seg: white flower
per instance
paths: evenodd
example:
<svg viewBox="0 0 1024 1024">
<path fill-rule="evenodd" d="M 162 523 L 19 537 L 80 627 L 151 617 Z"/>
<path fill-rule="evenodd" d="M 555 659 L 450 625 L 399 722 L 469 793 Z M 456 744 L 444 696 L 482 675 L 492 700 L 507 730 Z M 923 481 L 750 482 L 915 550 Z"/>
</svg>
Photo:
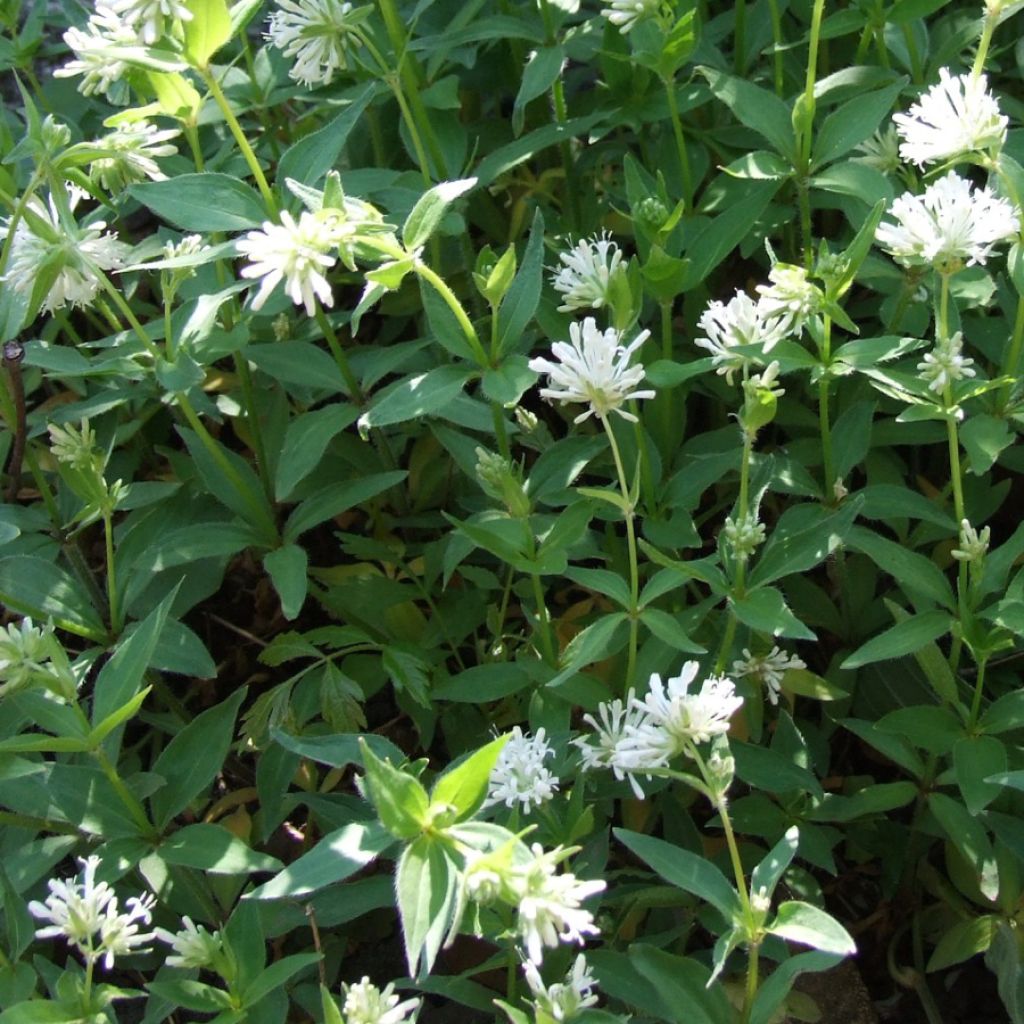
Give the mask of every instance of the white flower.
<svg viewBox="0 0 1024 1024">
<path fill-rule="evenodd" d="M 584 954 L 579 953 L 563 982 L 545 986 L 535 962 L 527 961 L 524 965 L 524 975 L 534 998 L 532 1002 L 535 1010 L 545 1013 L 556 1021 L 569 1021 L 582 1010 L 596 1004 L 599 1000 L 593 990 L 598 984 L 590 973 Z"/>
<path fill-rule="evenodd" d="M 938 341 L 933 351 L 925 354 L 922 361 L 917 366 L 920 376 L 927 381 L 929 390 L 941 395 L 947 387 L 964 378 L 974 378 L 977 372 L 973 369 L 974 359 L 962 355 L 962 332 L 956 332 L 949 338 Z"/>
<path fill-rule="evenodd" d="M 704 680 L 698 693 L 691 693 L 690 688 L 699 670 L 698 662 L 690 661 L 683 665 L 680 675 L 663 683 L 659 674 L 651 674 L 649 692 L 642 701 L 633 697 L 632 705 L 646 713 L 646 723 L 633 730 L 630 742 L 635 764 L 640 765 L 646 756 L 651 767 L 658 767 L 691 745 L 701 743 L 728 731 L 730 719 L 743 703 L 743 698 L 735 695 L 734 683 L 726 677 L 711 676 Z"/>
<path fill-rule="evenodd" d="M 896 219 L 895 223 L 884 221 L 879 225 L 875 236 L 880 245 L 904 265 L 932 265 L 942 273 L 952 273 L 965 265 L 984 264 L 995 244 L 1016 234 L 1021 229 L 1017 213 L 1009 202 L 993 195 L 988 188 L 974 190 L 971 182 L 951 171 L 942 178 L 932 183 L 921 197 L 907 192 L 893 202 L 889 212 Z"/>
<path fill-rule="evenodd" d="M 76 946 L 86 959 L 94 962 L 102 957 L 106 968 L 112 967 L 115 956 L 129 953 L 153 939 L 153 933 L 139 933 L 139 922 L 149 924 L 155 899 L 152 895 L 129 898 L 126 902 L 127 913 L 118 913 L 118 900 L 112 888 L 106 882 L 96 882 L 95 875 L 100 863 L 99 856 L 93 855 L 81 861 L 83 870 L 82 879 L 50 880 L 48 886 L 50 893 L 45 902 L 31 901 L 28 906 L 31 915 L 51 923 L 36 930 L 36 938 L 63 937 Z"/>
<path fill-rule="evenodd" d="M 332 306 L 333 295 L 323 272 L 336 264 L 336 257 L 329 252 L 338 244 L 331 220 L 303 211 L 297 223 L 288 211 L 283 211 L 280 226 L 265 221 L 262 231 L 251 231 L 237 245 L 238 251 L 252 260 L 240 273 L 245 278 L 264 278 L 252 305 L 253 310 L 260 310 L 275 287 L 284 280 L 286 292 L 296 305 L 304 304 L 308 316 L 314 316 L 316 297 L 325 306 Z"/>
<path fill-rule="evenodd" d="M 62 220 L 52 195 L 46 206 L 36 196 L 27 203 L 27 215 L 19 221 L 14 232 L 6 274 L 1 280 L 15 291 L 28 296 L 32 295 L 40 273 L 57 273 L 42 304 L 43 311 L 50 312 L 68 305 L 77 306 L 90 304 L 100 286 L 99 272 L 123 266 L 128 247 L 117 240 L 116 233 L 104 233 L 105 221 L 96 221 L 86 226 Z M 78 193 L 72 195 L 70 205 L 72 211 L 78 199 Z M 9 219 L 0 233 L 5 236 L 9 230 Z"/>
<path fill-rule="evenodd" d="M 577 424 L 594 415 L 603 420 L 612 411 L 634 423 L 637 417 L 621 408 L 626 400 L 654 398 L 654 390 L 635 390 L 644 377 L 643 365 L 629 366 L 633 354 L 647 339 L 650 332 L 644 329 L 628 346 L 621 346 L 621 333 L 610 328 L 602 333 L 593 317 L 586 317 L 582 324 L 570 324 L 570 343 L 557 342 L 551 347 L 558 364 L 542 357 L 530 360 L 529 369 L 549 375 L 549 387 L 541 389 L 540 396 L 567 402 L 589 403 L 589 409 L 574 419 Z"/>
<path fill-rule="evenodd" d="M 189 916 L 183 916 L 182 921 L 183 928 L 175 933 L 163 928 L 155 928 L 154 938 L 171 946 L 174 954 L 166 957 L 165 962 L 168 966 L 184 968 L 204 968 L 210 966 L 221 953 L 222 941 L 219 931 L 209 932 L 201 925 L 197 926 Z"/>
<path fill-rule="evenodd" d="M 705 335 L 694 340 L 696 345 L 711 352 L 718 374 L 725 375 L 730 385 L 734 373 L 750 363 L 751 357 L 737 353 L 735 349 L 742 346 L 760 346 L 766 354 L 788 334 L 787 315 L 768 315 L 766 305 L 756 301 L 738 289 L 735 295 L 726 305 L 720 301 L 712 301 L 698 321 L 698 329 Z"/>
<path fill-rule="evenodd" d="M 736 521 L 731 516 L 726 518 L 722 532 L 727 543 L 737 558 L 748 558 L 765 539 L 765 527 L 754 518 L 746 516 L 742 516 Z"/>
<path fill-rule="evenodd" d="M 785 389 L 777 386 L 777 382 L 780 366 L 779 361 L 771 361 L 761 373 L 752 375 L 743 384 L 745 394 L 755 399 L 759 397 L 757 392 L 767 392 L 776 398 L 785 395 Z"/>
<path fill-rule="evenodd" d="M 907 113 L 892 115 L 902 141 L 899 152 L 903 160 L 915 163 L 920 167 L 952 158 L 961 154 L 980 151 L 998 152 L 1005 141 L 1008 119 L 1000 113 L 998 102 L 987 90 L 987 76 L 966 74 L 954 77 L 946 67 L 939 70 L 940 82 L 923 94 Z"/>
<path fill-rule="evenodd" d="M 800 658 L 782 651 L 776 644 L 766 655 L 753 656 L 748 648 L 742 649 L 743 659 L 734 661 L 732 668 L 732 674 L 739 677 L 752 676 L 764 685 L 771 705 L 777 705 L 783 677 L 788 670 L 805 669 L 806 665 Z"/>
<path fill-rule="evenodd" d="M 980 562 L 988 551 L 991 533 L 990 527 L 984 527 L 980 533 L 973 527 L 967 519 L 963 519 L 960 524 L 959 539 L 959 548 L 952 550 L 951 555 L 955 560 L 973 563 Z"/>
<path fill-rule="evenodd" d="M 124 22 L 135 30 L 146 45 L 151 46 L 160 41 L 161 37 L 173 27 L 173 20 L 191 21 L 194 15 L 187 5 L 179 0 L 105 0 L 110 9 L 123 18 Z"/>
<path fill-rule="evenodd" d="M 589 714 L 583 715 L 583 721 L 589 724 L 594 731 L 593 736 L 576 738 L 573 742 L 580 750 L 583 770 L 600 769 L 611 769 L 618 780 L 628 779 L 637 799 L 644 799 L 644 793 L 631 767 L 629 757 L 623 757 L 623 743 L 646 719 L 646 713 L 634 706 L 635 691 L 631 688 L 626 695 L 625 703 L 617 698 L 609 702 L 601 702 L 598 707 L 599 721 Z"/>
<path fill-rule="evenodd" d="M 54 633 L 53 626 L 37 627 L 29 616 L 0 630 L 0 698 L 40 683 L 55 695 L 66 700 L 72 700 L 76 697 L 77 685 L 64 650 Z"/>
<path fill-rule="evenodd" d="M 770 285 L 758 285 L 756 289 L 760 296 L 759 304 L 762 318 L 782 318 L 785 333 L 800 333 L 806 321 L 820 309 L 824 297 L 820 289 L 808 280 L 807 273 L 803 267 L 774 261 L 769 274 Z"/>
<path fill-rule="evenodd" d="M 563 265 L 553 276 L 552 285 L 564 298 L 563 304 L 557 308 L 562 312 L 569 312 L 583 308 L 600 308 L 608 302 L 611 277 L 622 262 L 622 255 L 617 245 L 605 236 L 589 240 L 581 239 L 575 247 L 559 254 L 559 259 Z"/>
<path fill-rule="evenodd" d="M 102 188 L 112 193 L 118 193 L 127 185 L 148 178 L 154 180 L 165 180 L 166 176 L 160 169 L 155 158 L 177 154 L 177 148 L 167 141 L 181 134 L 175 129 L 160 129 L 143 119 L 133 123 L 119 123 L 113 132 L 96 141 L 91 145 L 108 150 L 108 155 L 95 159 L 90 166 Z"/>
<path fill-rule="evenodd" d="M 123 77 L 129 66 L 124 57 L 123 49 L 140 45 L 141 39 L 137 30 L 108 3 L 100 1 L 97 5 L 84 30 L 72 27 L 63 34 L 64 41 L 76 58 L 54 71 L 55 77 L 85 76 L 78 89 L 85 95 L 92 95 L 100 91 L 109 97 L 112 87 Z"/>
<path fill-rule="evenodd" d="M 571 872 L 556 873 L 556 866 L 569 852 L 560 847 L 546 853 L 538 843 L 531 846 L 533 859 L 515 872 L 512 881 L 518 905 L 518 931 L 531 961 L 537 965 L 543 962 L 543 947 L 555 947 L 561 942 L 584 943 L 586 935 L 597 935 L 599 931 L 590 912 L 580 907 L 581 902 L 606 888 L 604 880 L 580 881 Z"/>
<path fill-rule="evenodd" d="M 487 805 L 502 803 L 511 808 L 520 803 L 524 812 L 529 812 L 533 806 L 538 807 L 552 798 L 558 787 L 557 778 L 543 765 L 546 759 L 555 755 L 545 738 L 545 728 L 540 728 L 534 736 L 524 735 L 520 727 L 516 726 L 501 752 L 491 772 Z"/>
<path fill-rule="evenodd" d="M 289 76 L 311 88 L 317 85 L 330 83 L 337 71 L 348 69 L 348 47 L 359 39 L 353 36 L 352 29 L 366 16 L 357 12 L 353 14 L 353 4 L 339 0 L 277 0 L 278 10 L 271 15 L 266 38 L 286 56 L 296 58 Z"/>
<path fill-rule="evenodd" d="M 619 28 L 622 34 L 628 34 L 636 24 L 645 19 L 657 15 L 661 0 L 608 0 L 610 6 L 602 9 L 600 13 L 605 18 L 613 25 Z"/>
<path fill-rule="evenodd" d="M 860 154 L 851 158 L 854 162 L 862 163 L 875 169 L 884 174 L 893 173 L 900 168 L 899 139 L 895 126 L 890 125 L 883 129 L 878 130 L 868 139 L 858 145 L 855 150 Z"/>
<path fill-rule="evenodd" d="M 402 1001 L 395 991 L 394 983 L 389 983 L 383 991 L 370 982 L 369 976 L 364 976 L 361 981 L 351 986 L 343 984 L 345 999 L 343 1007 L 343 1013 L 346 1024 L 405 1024 L 419 1008 L 420 1000 L 416 998 Z"/>
</svg>

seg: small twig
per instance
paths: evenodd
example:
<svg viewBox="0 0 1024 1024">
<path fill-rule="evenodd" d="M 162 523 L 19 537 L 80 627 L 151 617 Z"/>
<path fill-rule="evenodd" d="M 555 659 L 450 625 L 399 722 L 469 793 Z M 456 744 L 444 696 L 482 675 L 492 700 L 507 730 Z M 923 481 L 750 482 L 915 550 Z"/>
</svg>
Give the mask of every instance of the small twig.
<svg viewBox="0 0 1024 1024">
<path fill-rule="evenodd" d="M 307 903 L 304 908 L 305 912 L 311 931 L 315 950 L 320 956 L 318 963 L 318 967 L 319 979 L 322 986 L 326 988 L 326 977 L 322 946 L 314 909 L 311 903 Z"/>
<path fill-rule="evenodd" d="M 7 503 L 15 503 L 19 489 L 26 439 L 26 413 L 23 383 L 21 373 L 21 362 L 24 356 L 24 347 L 18 341 L 9 341 L 3 345 L 3 364 L 7 372 L 15 407 L 14 437 L 8 467 L 9 481 L 6 497 Z"/>
</svg>

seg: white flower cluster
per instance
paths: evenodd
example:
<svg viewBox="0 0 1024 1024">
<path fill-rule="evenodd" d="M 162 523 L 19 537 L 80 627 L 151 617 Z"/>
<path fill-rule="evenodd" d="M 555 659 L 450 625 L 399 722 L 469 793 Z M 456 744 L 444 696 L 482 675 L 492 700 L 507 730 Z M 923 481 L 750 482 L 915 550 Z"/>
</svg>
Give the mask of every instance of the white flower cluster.
<svg viewBox="0 0 1024 1024">
<path fill-rule="evenodd" d="M 579 423 L 594 415 L 603 420 L 611 411 L 632 422 L 636 422 L 636 416 L 621 407 L 628 400 L 654 398 L 654 390 L 636 390 L 645 375 L 643 365 L 629 365 L 633 355 L 648 338 L 650 331 L 644 330 L 627 346 L 621 344 L 622 333 L 611 328 L 601 332 L 593 317 L 586 317 L 582 324 L 570 324 L 570 342 L 556 342 L 552 347 L 552 354 L 558 362 L 538 357 L 529 361 L 529 368 L 535 372 L 548 374 L 549 386 L 540 390 L 542 397 L 573 403 L 586 403 L 590 407 L 573 421 Z"/>
<path fill-rule="evenodd" d="M 973 369 L 974 359 L 962 355 L 963 341 L 962 332 L 956 332 L 951 337 L 939 340 L 932 352 L 926 353 L 917 368 L 921 377 L 928 382 L 928 389 L 940 395 L 954 383 L 962 379 L 975 377 L 977 372 Z"/>
<path fill-rule="evenodd" d="M 982 562 L 989 548 L 991 533 L 990 527 L 986 526 L 979 532 L 967 519 L 963 519 L 960 524 L 959 539 L 959 547 L 951 551 L 952 557 L 958 561 L 977 564 Z"/>
<path fill-rule="evenodd" d="M 219 931 L 209 932 L 203 926 L 195 924 L 190 917 L 186 916 L 181 919 L 183 927 L 175 933 L 163 928 L 155 928 L 153 934 L 156 939 L 171 946 L 172 954 L 166 957 L 165 962 L 168 966 L 189 969 L 202 969 L 217 965 L 222 954 L 223 942 Z"/>
<path fill-rule="evenodd" d="M 597 984 L 587 965 L 585 955 L 577 954 L 573 965 L 563 981 L 546 986 L 536 965 L 528 960 L 524 965 L 524 975 L 533 997 L 532 1004 L 536 1012 L 544 1014 L 557 1022 L 569 1021 L 581 1011 L 596 1004 L 598 1000 L 593 990 Z"/>
<path fill-rule="evenodd" d="M 738 677 L 748 676 L 760 682 L 765 688 L 769 700 L 772 705 L 778 704 L 782 681 L 787 671 L 805 669 L 806 665 L 800 658 L 782 651 L 776 644 L 767 654 L 753 656 L 749 649 L 744 648 L 742 652 L 744 658 L 734 661 L 731 674 Z"/>
<path fill-rule="evenodd" d="M 125 911 L 120 913 L 118 899 L 111 887 L 105 882 L 97 882 L 95 876 L 100 863 L 100 857 L 94 855 L 82 860 L 82 879 L 50 880 L 48 886 L 50 893 L 45 902 L 31 901 L 27 907 L 32 915 L 50 923 L 35 932 L 37 938 L 63 937 L 78 949 L 89 962 L 96 962 L 102 958 L 105 969 L 111 969 L 116 956 L 137 952 L 155 937 L 152 932 L 140 932 L 140 924 L 150 924 L 155 897 L 149 894 L 143 897 L 131 897 L 125 901 Z"/>
<path fill-rule="evenodd" d="M 922 167 L 973 152 L 998 152 L 1005 141 L 1008 123 L 1007 117 L 1001 114 L 997 100 L 988 92 L 986 76 L 965 74 L 953 77 L 946 67 L 939 70 L 940 82 L 932 87 L 905 113 L 896 113 L 892 118 L 902 140 L 898 153 L 903 160 Z"/>
<path fill-rule="evenodd" d="M 501 752 L 491 772 L 487 806 L 502 803 L 511 808 L 520 803 L 524 813 L 547 802 L 558 789 L 558 780 L 544 764 L 545 760 L 554 756 L 554 751 L 545 738 L 545 728 L 540 728 L 534 736 L 524 735 L 520 727 L 516 726 Z"/>
<path fill-rule="evenodd" d="M 880 245 L 906 266 L 932 266 L 941 273 L 952 273 L 967 265 L 984 264 L 996 245 L 1018 233 L 1020 229 L 1018 213 L 1008 201 L 993 194 L 987 187 L 976 189 L 970 181 L 951 171 L 927 187 L 922 196 L 907 192 L 894 201 L 889 211 L 896 223 L 882 221 L 875 236 Z"/>
<path fill-rule="evenodd" d="M 165 180 L 166 176 L 156 162 L 156 158 L 177 154 L 177 148 L 168 141 L 181 134 L 175 129 L 161 129 L 145 120 L 130 123 L 119 123 L 111 133 L 93 142 L 94 146 L 107 150 L 107 155 L 95 159 L 91 165 L 92 173 L 103 189 L 113 194 L 119 193 L 128 185 L 148 178 L 155 181 Z"/>
<path fill-rule="evenodd" d="M 54 633 L 52 625 L 37 627 L 29 616 L 0 630 L 0 698 L 39 685 L 63 700 L 72 700 L 76 697 L 77 684 L 64 650 Z"/>
<path fill-rule="evenodd" d="M 640 22 L 658 14 L 661 0 L 609 0 L 609 6 L 601 10 L 601 15 L 612 25 L 618 28 L 623 35 L 627 34 Z"/>
<path fill-rule="evenodd" d="M 341 0 L 277 0 L 278 9 L 270 17 L 266 38 L 287 57 L 295 59 L 288 76 L 309 88 L 330 83 L 337 72 L 347 70 L 350 47 L 359 40 L 352 30 L 365 16 L 365 12 L 354 11 L 352 3 Z"/>
<path fill-rule="evenodd" d="M 785 317 L 769 314 L 764 301 L 756 301 L 743 291 L 738 290 L 728 303 L 712 300 L 698 321 L 698 330 L 704 334 L 694 340 L 696 345 L 710 352 L 717 374 L 725 376 L 729 384 L 733 384 L 733 375 L 752 362 L 754 356 L 736 350 L 757 345 L 762 353 L 769 353 L 788 333 Z"/>
<path fill-rule="evenodd" d="M 394 983 L 390 983 L 382 990 L 372 983 L 367 975 L 358 983 L 351 985 L 343 984 L 344 996 L 343 1013 L 346 1024 L 401 1024 L 414 1019 L 421 1001 L 417 998 L 402 1001 L 395 991 Z"/>
<path fill-rule="evenodd" d="M 606 235 L 589 240 L 582 238 L 574 248 L 559 254 L 561 265 L 552 278 L 552 285 L 563 297 L 563 304 L 558 307 L 560 312 L 569 312 L 585 308 L 599 309 L 608 303 L 611 279 L 622 263 L 622 254 L 617 245 L 609 239 Z"/>
<path fill-rule="evenodd" d="M 91 303 L 100 287 L 100 272 L 123 266 L 128 249 L 113 232 L 104 232 L 105 222 L 95 221 L 86 226 L 61 216 L 54 198 L 50 196 L 46 205 L 36 196 L 27 202 L 25 215 L 15 226 L 6 273 L 1 280 L 12 289 L 26 296 L 31 296 L 41 272 L 57 273 L 42 303 L 43 312 L 51 312 L 69 305 L 76 307 Z M 76 191 L 70 195 L 69 207 L 72 212 L 82 194 Z M 10 232 L 10 218 L 0 230 L 0 237 Z"/>
<path fill-rule="evenodd" d="M 731 718 L 743 703 L 743 698 L 736 695 L 734 683 L 729 678 L 712 676 L 703 680 L 699 690 L 690 692 L 700 667 L 696 661 L 684 663 L 680 675 L 663 682 L 659 674 L 651 675 L 648 694 L 641 700 L 630 690 L 625 706 L 618 700 L 601 704 L 598 710 L 600 722 L 588 715 L 583 719 L 595 729 L 595 736 L 578 738 L 574 742 L 581 749 L 583 769 L 610 768 L 618 779 L 627 778 L 638 800 L 644 796 L 638 777 L 666 767 L 680 753 L 689 753 L 695 745 L 727 732 Z"/>
</svg>

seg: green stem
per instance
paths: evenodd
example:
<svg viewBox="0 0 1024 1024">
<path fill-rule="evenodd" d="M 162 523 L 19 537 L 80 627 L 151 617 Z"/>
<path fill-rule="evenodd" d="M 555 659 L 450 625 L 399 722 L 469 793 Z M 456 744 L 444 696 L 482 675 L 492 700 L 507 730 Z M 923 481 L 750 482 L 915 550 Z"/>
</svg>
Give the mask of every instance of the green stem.
<svg viewBox="0 0 1024 1024">
<path fill-rule="evenodd" d="M 992 38 L 998 19 L 998 15 L 986 14 L 982 33 L 971 72 L 972 80 L 977 80 L 983 70 Z"/>
<path fill-rule="evenodd" d="M 542 648 L 544 657 L 550 666 L 556 667 L 558 660 L 549 614 L 547 609 L 541 581 L 539 574 L 533 572 L 531 576 Z"/>
<path fill-rule="evenodd" d="M 805 85 L 798 134 L 799 156 L 798 180 L 797 185 L 800 202 L 805 267 L 808 271 L 812 268 L 813 252 L 809 191 L 808 181 L 812 148 L 815 105 L 814 89 L 816 82 L 818 55 L 824 7 L 824 0 L 814 0 L 809 45 Z"/>
<path fill-rule="evenodd" d="M 276 220 L 279 214 L 278 205 L 256 156 L 222 89 L 209 68 L 198 68 L 199 73 L 221 111 L 230 130 L 251 172 L 270 215 Z"/>
<path fill-rule="evenodd" d="M 968 734 L 973 734 L 979 718 L 984 687 L 985 674 L 987 663 L 987 657 L 983 656 L 977 659 L 977 678 L 974 691 L 968 726 L 967 730 Z"/>
<path fill-rule="evenodd" d="M 318 298 L 315 298 L 315 318 L 322 333 L 327 342 L 336 363 L 349 391 L 350 397 L 358 404 L 362 406 L 365 402 L 365 397 L 341 347 L 336 334 L 326 315 Z"/>
<path fill-rule="evenodd" d="M 237 376 L 241 385 L 243 401 L 246 413 L 245 417 L 252 439 L 259 477 L 268 500 L 273 500 L 274 488 L 270 476 L 270 468 L 260 424 L 256 410 L 254 388 L 248 362 L 240 352 L 234 352 L 232 356 Z"/>
<path fill-rule="evenodd" d="M 663 79 L 677 150 L 679 156 L 682 179 L 682 194 L 688 210 L 692 202 L 693 192 L 692 176 L 684 134 L 675 93 L 675 84 L 674 79 Z"/>
<path fill-rule="evenodd" d="M 489 364 L 487 354 L 468 315 L 458 299 L 442 278 L 418 258 L 414 264 L 415 271 L 435 289 L 448 306 L 457 320 L 469 346 L 481 368 L 487 368 Z"/>
<path fill-rule="evenodd" d="M 503 412 L 501 404 L 496 401 L 491 401 L 491 408 L 494 427 L 500 453 L 505 460 L 511 459 L 511 451 Z"/>
<path fill-rule="evenodd" d="M 113 542 L 113 536 L 112 513 L 108 511 L 103 514 L 105 542 L 107 593 L 110 627 L 115 636 L 120 635 L 122 629 L 116 573 L 116 567 Z"/>
<path fill-rule="evenodd" d="M 159 836 L 159 832 L 149 819 L 142 805 L 130 790 L 120 775 L 116 767 L 111 761 L 101 746 L 92 752 L 106 777 L 139 828 L 142 835 L 148 838 L 155 838 Z"/>
<path fill-rule="evenodd" d="M 772 32 L 774 47 L 773 51 L 774 81 L 775 93 L 781 98 L 784 93 L 784 68 L 782 46 L 784 41 L 782 34 L 781 16 L 777 0 L 769 0 L 769 8 L 772 27 Z"/>
<path fill-rule="evenodd" d="M 759 979 L 759 943 L 751 942 L 749 947 L 744 1005 L 741 1018 L 742 1024 L 746 1024 L 749 1020 L 758 989 Z"/>
<path fill-rule="evenodd" d="M 1017 378 L 1022 348 L 1024 344 L 1024 296 L 1019 297 L 1011 342 L 1008 351 L 1003 370 L 1003 375 L 1012 379 L 1010 383 L 1004 385 L 1000 392 L 998 406 L 999 412 L 1004 412 L 1009 401 L 1014 384 Z"/>
<path fill-rule="evenodd" d="M 162 359 L 162 354 L 119 291 L 113 285 L 106 274 L 100 273 L 99 278 L 102 288 L 111 298 L 117 308 L 154 360 Z M 113 322 L 114 330 L 119 331 L 124 328 L 114 317 Z"/>
<path fill-rule="evenodd" d="M 902 33 L 906 47 L 911 66 L 912 81 L 916 84 L 921 84 L 923 81 L 923 73 L 920 60 L 911 26 L 909 22 L 904 22 L 902 26 Z"/>
<path fill-rule="evenodd" d="M 836 480 L 834 465 L 829 404 L 829 388 L 830 380 L 828 371 L 831 357 L 831 342 L 832 320 L 827 314 L 823 320 L 823 337 L 820 354 L 824 372 L 819 383 L 819 423 L 821 436 L 824 479 L 823 493 L 826 503 L 830 502 Z"/>
<path fill-rule="evenodd" d="M 630 608 L 629 612 L 630 632 L 626 677 L 624 689 L 628 691 L 633 685 L 637 657 L 639 616 L 639 569 L 634 521 L 635 513 L 629 487 L 619 449 L 613 430 L 606 416 L 602 416 L 601 421 L 608 437 L 616 468 L 620 489 L 625 505 L 624 515 L 626 527 L 630 575 Z"/>
<path fill-rule="evenodd" d="M 559 145 L 560 158 L 562 163 L 567 201 L 563 205 L 567 225 L 572 232 L 580 221 L 578 205 L 579 199 L 579 191 L 576 180 L 575 167 L 568 141 L 562 141 Z M 551 89 L 554 118 L 556 124 L 564 124 L 568 116 L 562 79 L 560 73 L 553 83 Z M 545 34 L 545 42 L 548 47 L 556 45 L 557 38 L 548 0 L 540 0 L 540 8 Z"/>
</svg>

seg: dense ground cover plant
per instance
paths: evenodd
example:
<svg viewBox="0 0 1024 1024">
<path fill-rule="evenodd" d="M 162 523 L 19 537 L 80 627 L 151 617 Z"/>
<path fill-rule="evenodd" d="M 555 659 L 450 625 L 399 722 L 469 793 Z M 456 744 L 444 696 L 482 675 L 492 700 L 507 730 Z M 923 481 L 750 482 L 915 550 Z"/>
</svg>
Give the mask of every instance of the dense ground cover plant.
<svg viewBox="0 0 1024 1024">
<path fill-rule="evenodd" d="M 875 984 L 913 988 L 928 1021 L 942 1021 L 939 972 L 983 956 L 1012 1021 L 1024 1020 L 1021 639 L 1024 635 L 1019 445 L 1024 307 L 1022 50 L 1011 2 L 759 0 L 754 3 L 394 0 L 110 0 L 43 4 L 0 3 L 7 103 L 0 115 L 2 421 L 0 702 L 0 1023 L 123 1019 L 390 1024 L 454 1012 L 519 1024 L 626 1019 L 749 1024 L 816 1017 L 794 982 L 856 953 Z"/>
</svg>

